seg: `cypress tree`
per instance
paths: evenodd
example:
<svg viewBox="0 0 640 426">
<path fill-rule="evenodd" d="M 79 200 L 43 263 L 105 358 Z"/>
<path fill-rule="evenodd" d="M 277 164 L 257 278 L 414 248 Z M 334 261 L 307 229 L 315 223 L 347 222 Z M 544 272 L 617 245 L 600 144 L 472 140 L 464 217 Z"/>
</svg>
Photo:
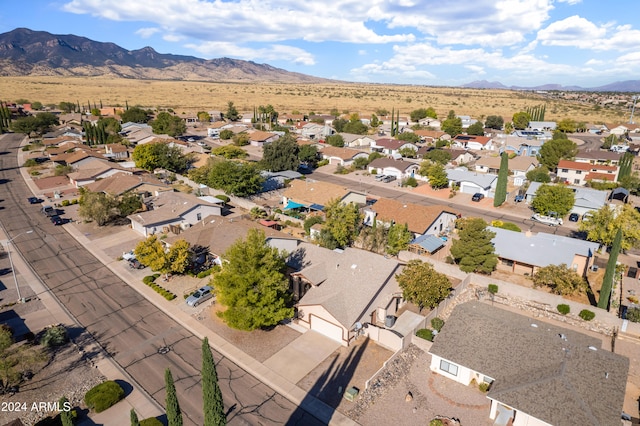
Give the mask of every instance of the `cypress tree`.
<svg viewBox="0 0 640 426">
<path fill-rule="evenodd" d="M 396 126 L 396 135 L 399 134 L 399 110 L 397 111 Z"/>
<path fill-rule="evenodd" d="M 79 101 L 78 99 L 77 102 L 77 110 L 73 112 L 81 112 Z"/>
<path fill-rule="evenodd" d="M 395 110 L 396 109 L 392 108 L 391 121 L 391 135 L 392 137 L 395 136 L 394 125 Z"/>
<path fill-rule="evenodd" d="M 494 207 L 498 207 L 504 203 L 506 199 L 507 188 L 508 174 L 508 155 L 505 150 L 501 156 L 501 163 L 498 176 L 495 195 L 494 196 Z"/>
<path fill-rule="evenodd" d="M 178 400 L 174 383 L 170 369 L 166 367 L 165 374 L 166 398 L 166 412 L 167 416 L 168 426 L 183 426 L 183 420 Z"/>
<path fill-rule="evenodd" d="M 139 420 L 135 411 L 136 410 L 132 408 L 130 411 L 130 418 L 131 426 L 140 426 Z"/>
<path fill-rule="evenodd" d="M 63 396 L 59 401 L 59 407 L 62 411 L 60 413 L 60 418 L 62 426 L 73 426 L 73 418 L 71 410 L 65 410 L 65 404 L 69 402 L 69 401 L 66 396 Z"/>
<path fill-rule="evenodd" d="M 103 104 L 101 98 L 99 102 L 100 104 L 100 109 L 104 108 L 103 107 Z"/>
<path fill-rule="evenodd" d="M 127 111 L 129 108 L 128 104 L 128 100 L 125 100 L 125 107 Z"/>
<path fill-rule="evenodd" d="M 606 268 L 606 270 L 603 281 L 597 306 L 602 309 L 608 310 L 616 270 L 618 257 L 622 240 L 622 228 L 619 227 L 611 247 L 609 258 Z"/>
<path fill-rule="evenodd" d="M 219 386 L 216 368 L 207 337 L 205 337 L 202 343 L 202 371 L 201 369 L 204 407 L 204 426 L 222 426 L 226 425 L 226 419 L 222 395 Z"/>
</svg>

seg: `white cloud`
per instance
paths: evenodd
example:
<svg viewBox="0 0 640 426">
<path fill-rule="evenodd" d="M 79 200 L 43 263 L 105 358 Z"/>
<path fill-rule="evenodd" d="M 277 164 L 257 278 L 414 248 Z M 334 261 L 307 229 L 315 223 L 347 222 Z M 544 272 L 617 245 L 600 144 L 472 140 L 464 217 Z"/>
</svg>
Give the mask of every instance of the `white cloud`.
<svg viewBox="0 0 640 426">
<path fill-rule="evenodd" d="M 635 30 L 629 25 L 614 26 L 613 24 L 605 24 L 599 26 L 588 20 L 580 16 L 574 15 L 563 20 L 554 22 L 547 27 L 538 32 L 537 39 L 542 45 L 549 46 L 576 47 L 582 49 L 601 51 L 637 49 L 640 38 L 640 30 Z"/>
<path fill-rule="evenodd" d="M 136 31 L 135 33 L 144 39 L 150 38 L 153 34 L 160 32 L 160 29 L 158 28 L 146 27 L 148 28 L 142 28 Z"/>
<path fill-rule="evenodd" d="M 574 5 L 578 4 L 582 2 L 582 0 L 556 0 L 560 3 L 566 3 L 570 5 Z"/>
<path fill-rule="evenodd" d="M 256 61 L 288 61 L 299 64 L 306 65 L 315 65 L 315 60 L 312 54 L 296 47 L 274 44 L 258 49 L 247 47 L 239 46 L 234 43 L 224 42 L 207 42 L 200 44 L 188 44 L 186 47 L 193 49 L 209 57 L 222 57 L 224 56 Z"/>
<path fill-rule="evenodd" d="M 362 56 L 367 55 L 368 52 L 366 50 L 362 49 L 358 50 L 358 55 Z"/>
<path fill-rule="evenodd" d="M 483 67 L 475 65 L 465 65 L 465 68 L 471 71 L 476 74 L 481 75 L 487 74 L 486 73 Z"/>
<path fill-rule="evenodd" d="M 185 37 L 181 35 L 177 34 L 174 34 L 168 33 L 163 35 L 163 40 L 170 42 L 179 42 L 185 40 Z"/>
</svg>

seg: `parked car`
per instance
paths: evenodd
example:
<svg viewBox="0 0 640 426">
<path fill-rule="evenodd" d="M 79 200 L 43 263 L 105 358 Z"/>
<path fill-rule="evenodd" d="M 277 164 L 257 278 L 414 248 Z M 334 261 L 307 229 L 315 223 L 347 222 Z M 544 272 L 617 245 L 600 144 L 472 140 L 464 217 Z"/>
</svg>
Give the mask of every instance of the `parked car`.
<svg viewBox="0 0 640 426">
<path fill-rule="evenodd" d="M 51 217 L 52 216 L 57 215 L 57 210 L 52 206 L 48 205 L 42 207 L 42 211 L 47 217 Z"/>
<path fill-rule="evenodd" d="M 131 251 L 125 252 L 123 253 L 122 258 L 125 260 L 130 261 L 136 259 L 136 256 L 132 249 Z"/>
<path fill-rule="evenodd" d="M 576 213 L 571 213 L 569 216 L 569 221 L 574 222 L 578 222 L 580 217 L 580 215 Z"/>
<path fill-rule="evenodd" d="M 374 179 L 377 181 L 382 181 L 385 177 L 386 176 L 382 174 L 379 174 L 375 175 Z"/>
<path fill-rule="evenodd" d="M 129 267 L 133 269 L 143 269 L 146 267 L 136 259 L 135 258 L 128 261 Z"/>
<path fill-rule="evenodd" d="M 558 226 L 563 225 L 563 221 L 561 218 L 557 218 L 552 216 L 546 216 L 535 213 L 531 218 L 532 220 L 551 226 Z"/>
<path fill-rule="evenodd" d="M 524 196 L 522 195 L 516 195 L 514 199 L 515 202 L 518 203 L 523 201 L 524 200 Z"/>
<path fill-rule="evenodd" d="M 471 200 L 475 202 L 479 202 L 480 201 L 484 198 L 484 194 L 480 193 L 476 193 L 472 196 Z"/>
<path fill-rule="evenodd" d="M 49 216 L 52 223 L 56 226 L 62 225 L 64 224 L 64 220 L 59 216 L 57 215 Z"/>
<path fill-rule="evenodd" d="M 186 299 L 187 305 L 194 307 L 207 300 L 213 297 L 213 288 L 210 286 L 204 286 L 196 291 Z"/>
<path fill-rule="evenodd" d="M 382 182 L 387 183 L 396 180 L 396 176 L 392 175 L 385 175 L 383 179 L 382 178 Z"/>
<path fill-rule="evenodd" d="M 32 204 L 38 204 L 43 202 L 45 200 L 35 197 L 29 197 L 28 200 L 29 203 Z"/>
</svg>

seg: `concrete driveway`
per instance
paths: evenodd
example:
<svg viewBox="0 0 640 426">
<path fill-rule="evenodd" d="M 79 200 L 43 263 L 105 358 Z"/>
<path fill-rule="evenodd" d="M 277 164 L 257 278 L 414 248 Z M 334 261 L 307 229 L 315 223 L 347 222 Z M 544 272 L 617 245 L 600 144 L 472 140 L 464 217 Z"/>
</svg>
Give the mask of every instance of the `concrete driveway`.
<svg viewBox="0 0 640 426">
<path fill-rule="evenodd" d="M 265 361 L 264 365 L 288 380 L 292 383 L 296 383 L 314 369 L 336 350 L 342 345 L 338 342 L 323 335 L 317 332 L 309 330 L 296 339 Z"/>
</svg>

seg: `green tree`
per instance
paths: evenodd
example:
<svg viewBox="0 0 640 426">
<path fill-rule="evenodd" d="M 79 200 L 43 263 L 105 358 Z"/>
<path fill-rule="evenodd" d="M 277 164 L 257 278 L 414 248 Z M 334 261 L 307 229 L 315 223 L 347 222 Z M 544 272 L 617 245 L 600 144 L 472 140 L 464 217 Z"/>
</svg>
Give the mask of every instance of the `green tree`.
<svg viewBox="0 0 640 426">
<path fill-rule="evenodd" d="M 261 191 L 265 179 L 261 176 L 259 167 L 254 163 L 242 163 L 230 160 L 224 160 L 220 159 L 211 161 L 200 174 L 204 174 L 204 181 L 200 182 L 197 178 L 197 174 L 190 173 L 189 176 L 194 176 L 197 182 L 204 183 L 213 188 L 222 190 L 229 195 L 234 195 L 240 197 L 244 197 L 255 194 Z"/>
<path fill-rule="evenodd" d="M 226 425 L 226 418 L 225 414 L 222 394 L 218 382 L 218 377 L 216 367 L 207 336 L 202 341 L 202 368 L 201 372 L 202 380 L 204 411 L 204 426 L 222 426 Z"/>
<path fill-rule="evenodd" d="M 578 228 L 580 232 L 586 232 L 586 240 L 597 242 L 608 247 L 612 246 L 619 229 L 622 233 L 621 250 L 628 250 L 637 246 L 640 241 L 640 214 L 632 205 L 626 204 L 623 206 L 614 206 L 606 205 L 597 211 L 593 212 L 589 219 L 581 221 Z"/>
<path fill-rule="evenodd" d="M 554 185 L 544 184 L 539 187 L 531 204 L 532 208 L 538 213 L 543 215 L 547 215 L 551 212 L 555 212 L 560 217 L 566 216 L 573 207 L 575 200 L 575 195 L 572 189 L 564 185 Z"/>
<path fill-rule="evenodd" d="M 483 136 L 484 134 L 484 126 L 482 122 L 478 121 L 468 127 L 466 133 L 469 135 L 474 135 Z"/>
<path fill-rule="evenodd" d="M 134 249 L 134 253 L 138 261 L 142 264 L 149 267 L 153 271 L 158 271 L 164 274 L 168 273 L 170 269 L 170 262 L 164 246 L 157 236 L 158 235 L 151 235 L 145 240 L 140 241 Z"/>
<path fill-rule="evenodd" d="M 308 164 L 312 166 L 315 166 L 318 160 L 318 151 L 316 146 L 312 145 L 303 145 L 299 147 L 298 154 L 298 158 L 301 163 Z"/>
<path fill-rule="evenodd" d="M 232 145 L 225 145 L 213 149 L 210 153 L 214 155 L 223 157 L 227 159 L 240 159 L 245 158 L 249 155 L 245 150 L 239 147 Z"/>
<path fill-rule="evenodd" d="M 347 124 L 348 124 L 348 120 L 346 120 L 342 118 L 337 118 L 332 121 L 332 126 L 336 132 L 341 133 L 345 131 L 344 129 Z"/>
<path fill-rule="evenodd" d="M 264 232 L 256 229 L 251 229 L 247 232 L 246 239 L 237 241 L 221 256 L 226 260 L 222 270 L 214 275 L 211 285 L 217 290 L 217 302 L 228 308 L 218 314 L 231 327 L 243 330 L 251 330 L 274 325 L 285 319 L 293 317 L 294 310 L 290 305 L 291 298 L 288 289 L 288 281 L 285 275 L 286 270 L 285 253 L 271 247 L 267 244 Z"/>
<path fill-rule="evenodd" d="M 225 129 L 221 131 L 219 135 L 221 140 L 228 140 L 232 139 L 234 135 L 233 131 L 232 131 L 228 129 Z"/>
<path fill-rule="evenodd" d="M 632 173 L 632 167 L 634 155 L 630 152 L 626 152 L 620 160 L 619 165 L 619 170 L 618 174 L 617 181 L 622 183 L 624 181 L 630 177 Z"/>
<path fill-rule="evenodd" d="M 311 227 L 317 224 L 321 224 L 325 222 L 322 216 L 315 215 L 313 216 L 308 216 L 305 220 L 303 224 L 303 226 L 306 235 L 310 235 L 311 231 Z"/>
<path fill-rule="evenodd" d="M 616 233 L 610 252 L 603 281 L 597 306 L 602 309 L 608 310 L 615 277 L 617 268 L 617 260 L 621 247 L 623 236 L 622 228 L 619 228 Z"/>
<path fill-rule="evenodd" d="M 62 101 L 64 102 L 60 102 L 58 106 L 61 111 L 65 113 L 70 113 L 75 111 L 76 109 L 76 104 L 72 102 L 68 102 Z"/>
<path fill-rule="evenodd" d="M 366 134 L 368 130 L 367 126 L 362 122 L 357 114 L 353 114 L 350 118 L 349 122 L 344 125 L 343 131 L 347 133 L 354 134 Z"/>
<path fill-rule="evenodd" d="M 118 216 L 117 210 L 118 202 L 113 196 L 100 192 L 85 191 L 81 191 L 78 206 L 78 214 L 85 219 L 95 221 L 98 226 L 103 226 Z"/>
<path fill-rule="evenodd" d="M 142 208 L 142 202 L 139 195 L 133 192 L 129 191 L 120 196 L 117 200 L 117 208 L 120 217 L 126 217 Z"/>
<path fill-rule="evenodd" d="M 339 247 L 344 247 L 350 245 L 357 235 L 363 219 L 357 205 L 353 203 L 345 204 L 338 199 L 334 199 L 329 201 L 325 207 L 325 214 L 326 220 L 324 228 L 330 233 L 337 243 Z"/>
<path fill-rule="evenodd" d="M 35 116 L 20 117 L 19 119 L 12 120 L 9 127 L 16 133 L 23 133 L 27 135 L 34 133 L 41 135 L 45 133 L 53 126 L 59 124 L 59 121 L 56 115 L 48 112 L 37 113 Z"/>
<path fill-rule="evenodd" d="M 168 267 L 167 266 L 168 272 L 179 274 L 184 274 L 188 269 L 191 263 L 190 261 L 191 255 L 191 248 L 190 243 L 183 239 L 181 239 L 172 244 L 167 253 L 166 252 Z"/>
<path fill-rule="evenodd" d="M 184 121 L 179 117 L 163 111 L 158 114 L 155 119 L 150 122 L 152 128 L 154 133 L 159 134 L 166 134 L 173 137 L 180 136 L 186 132 L 186 125 Z"/>
<path fill-rule="evenodd" d="M 67 405 L 70 405 L 68 398 L 66 396 L 62 396 L 58 402 L 59 406 L 62 411 L 60 413 L 60 419 L 62 426 L 73 426 L 74 422 L 73 421 L 73 415 L 71 410 L 67 410 L 65 409 Z"/>
<path fill-rule="evenodd" d="M 417 156 L 417 150 L 409 146 L 405 146 L 407 147 L 403 147 L 398 150 L 398 154 L 405 158 L 416 158 Z"/>
<path fill-rule="evenodd" d="M 334 134 L 336 135 L 331 135 L 327 137 L 326 136 L 325 142 L 329 145 L 336 147 L 344 147 L 344 138 L 339 134 Z"/>
<path fill-rule="evenodd" d="M 531 119 L 530 115 L 526 112 L 522 111 L 514 114 L 512 119 L 513 125 L 515 129 L 522 130 L 526 129 L 528 126 Z"/>
<path fill-rule="evenodd" d="M 407 224 L 399 224 L 393 223 L 389 228 L 387 234 L 387 245 L 386 249 L 387 253 L 393 256 L 397 256 L 399 252 L 408 248 L 409 244 L 413 239 L 413 234 L 409 230 Z"/>
<path fill-rule="evenodd" d="M 505 134 L 509 135 L 513 133 L 514 129 L 513 123 L 509 122 L 508 122 L 504 124 L 504 130 Z"/>
<path fill-rule="evenodd" d="M 526 173 L 526 178 L 531 182 L 549 183 L 551 180 L 548 170 L 543 166 L 540 166 L 531 170 Z"/>
<path fill-rule="evenodd" d="M 370 163 L 368 157 L 357 157 L 353 162 L 353 166 L 357 169 L 363 170 L 367 168 L 368 164 Z"/>
<path fill-rule="evenodd" d="M 449 151 L 442 149 L 430 149 L 422 158 L 445 165 L 451 160 L 451 155 Z"/>
<path fill-rule="evenodd" d="M 376 128 L 380 125 L 380 121 L 377 115 L 372 113 L 370 121 L 370 125 L 372 128 Z"/>
<path fill-rule="evenodd" d="M 570 118 L 566 118 L 564 119 L 559 121 L 556 128 L 557 130 L 566 134 L 567 133 L 575 133 L 577 129 L 577 124 L 575 120 Z"/>
<path fill-rule="evenodd" d="M 300 163 L 298 157 L 299 148 L 297 143 L 293 136 L 289 135 L 285 135 L 277 140 L 263 147 L 263 157 L 262 162 L 265 169 L 273 172 L 277 172 L 285 170 L 297 170 Z"/>
<path fill-rule="evenodd" d="M 172 146 L 163 142 L 157 142 L 137 145 L 133 152 L 132 157 L 137 167 L 150 171 L 160 168 L 166 169 L 173 172 L 182 172 L 188 169 L 191 159 L 189 156 L 184 155 L 178 146 Z"/>
<path fill-rule="evenodd" d="M 140 423 L 137 415 L 135 409 L 132 408 L 130 411 L 130 420 L 131 426 L 140 426 Z"/>
<path fill-rule="evenodd" d="M 204 111 L 199 111 L 197 114 L 198 121 L 201 123 L 207 123 L 211 121 L 211 117 L 210 114 Z"/>
<path fill-rule="evenodd" d="M 545 142 L 540 149 L 538 159 L 542 165 L 543 165 L 549 170 L 555 170 L 558 164 L 561 159 L 568 159 L 570 160 L 574 158 L 578 151 L 577 145 L 569 139 L 556 139 L 554 140 L 550 140 Z"/>
<path fill-rule="evenodd" d="M 558 265 L 549 265 L 538 269 L 533 277 L 533 281 L 534 287 L 546 286 L 550 288 L 553 293 L 561 295 L 571 295 L 577 292 L 584 292 L 587 288 L 587 283 L 578 273 L 564 264 Z"/>
<path fill-rule="evenodd" d="M 229 101 L 227 105 L 227 110 L 225 114 L 225 118 L 230 121 L 237 121 L 240 117 L 240 115 L 233 102 Z"/>
<path fill-rule="evenodd" d="M 441 128 L 444 132 L 448 134 L 452 137 L 454 137 L 459 134 L 461 134 L 463 129 L 462 125 L 462 121 L 458 116 L 453 118 L 448 118 L 442 122 Z"/>
<path fill-rule="evenodd" d="M 451 250 L 451 254 L 462 271 L 467 272 L 475 272 L 489 274 L 496 268 L 498 260 L 492 241 L 495 234 L 487 229 L 487 224 L 482 218 L 467 218 L 460 219 L 455 223 L 458 230 L 458 238 L 453 240 Z"/>
<path fill-rule="evenodd" d="M 399 134 L 396 137 L 396 139 L 407 142 L 416 143 L 420 142 L 420 138 L 416 133 L 407 131 Z"/>
<path fill-rule="evenodd" d="M 426 108 L 419 108 L 421 109 L 417 109 L 410 112 L 410 117 L 412 122 L 417 122 L 422 119 L 427 117 L 427 112 Z"/>
<path fill-rule="evenodd" d="M 435 189 L 445 188 L 449 185 L 449 181 L 444 165 L 440 163 L 431 163 L 428 167 L 426 174 L 430 186 Z"/>
<path fill-rule="evenodd" d="M 120 113 L 120 116 L 123 123 L 131 122 L 134 123 L 146 123 L 150 120 L 150 116 L 148 112 L 139 107 L 134 106 Z"/>
<path fill-rule="evenodd" d="M 166 402 L 166 410 L 168 426 L 183 426 L 183 419 L 173 378 L 170 369 L 166 367 L 165 372 Z"/>
<path fill-rule="evenodd" d="M 234 145 L 239 146 L 245 146 L 250 144 L 250 136 L 249 134 L 245 132 L 240 132 L 242 133 L 234 134 L 232 138 Z"/>
<path fill-rule="evenodd" d="M 508 156 L 506 151 L 501 154 L 501 162 L 497 181 L 495 194 L 493 203 L 494 207 L 499 207 L 505 202 L 507 194 L 507 187 L 509 170 L 508 163 Z"/>
<path fill-rule="evenodd" d="M 504 121 L 503 117 L 495 115 L 491 115 L 487 117 L 485 124 L 486 127 L 492 129 L 500 130 L 502 129 L 504 125 Z"/>
<path fill-rule="evenodd" d="M 451 293 L 451 283 L 445 275 L 436 271 L 431 264 L 415 259 L 409 261 L 400 274 L 396 274 L 395 278 L 403 292 L 403 298 L 419 306 L 420 310 L 425 307 L 431 309 L 435 307 Z"/>
</svg>

